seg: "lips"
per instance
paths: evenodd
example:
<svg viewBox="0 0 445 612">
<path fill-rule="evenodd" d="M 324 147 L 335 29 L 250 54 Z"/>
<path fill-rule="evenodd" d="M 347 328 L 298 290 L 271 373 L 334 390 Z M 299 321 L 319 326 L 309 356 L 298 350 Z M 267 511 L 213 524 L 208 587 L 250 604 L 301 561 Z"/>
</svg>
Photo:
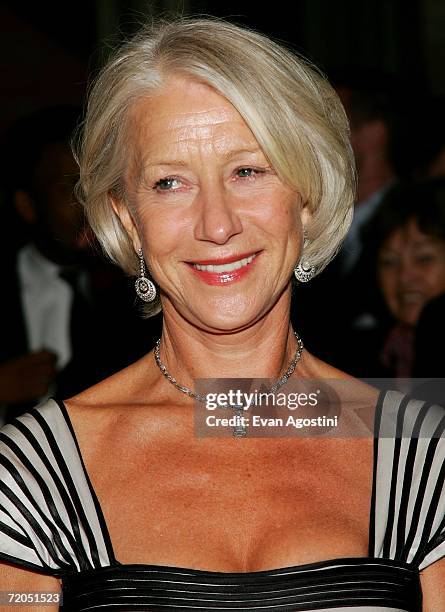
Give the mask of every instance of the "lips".
<svg viewBox="0 0 445 612">
<path fill-rule="evenodd" d="M 398 298 L 399 302 L 403 305 L 407 305 L 423 303 L 425 301 L 425 297 L 422 293 L 415 291 L 411 291 L 405 292 L 399 294 Z"/>
<path fill-rule="evenodd" d="M 206 260 L 197 262 L 189 263 L 190 266 L 195 275 L 209 285 L 225 285 L 239 280 L 245 276 L 249 271 L 257 258 L 258 253 L 252 253 L 233 256 L 216 260 Z"/>
</svg>

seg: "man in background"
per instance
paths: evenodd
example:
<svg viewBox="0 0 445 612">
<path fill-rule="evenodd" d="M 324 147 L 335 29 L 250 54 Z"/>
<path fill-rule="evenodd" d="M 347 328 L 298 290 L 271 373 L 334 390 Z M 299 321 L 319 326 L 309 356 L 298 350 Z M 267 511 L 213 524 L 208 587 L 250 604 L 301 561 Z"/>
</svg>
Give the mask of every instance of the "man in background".
<svg viewBox="0 0 445 612">
<path fill-rule="evenodd" d="M 396 180 L 394 157 L 398 127 L 394 105 L 394 98 L 378 77 L 360 75 L 356 80 L 351 77 L 338 80 L 337 89 L 350 121 L 351 141 L 357 168 L 357 196 L 352 224 L 339 253 L 326 270 L 309 282 L 307 286 L 299 286 L 295 292 L 294 324 L 301 332 L 307 347 L 321 358 L 339 367 L 343 365 L 344 338 L 352 328 L 375 325 L 375 319 L 370 312 L 375 294 L 375 278 L 370 276 L 363 259 L 361 231 L 376 213 L 387 191 Z M 325 295 L 332 295 L 329 311 L 326 312 Z"/>
<path fill-rule="evenodd" d="M 348 277 L 359 262 L 362 248 L 360 234 L 361 230 L 376 212 L 389 186 L 395 181 L 396 173 L 392 156 L 394 146 L 395 120 L 393 102 L 389 93 L 380 89 L 366 89 L 355 86 L 337 88 L 350 121 L 351 141 L 357 168 L 357 196 L 353 220 L 338 257 L 338 273 L 341 278 Z"/>
<path fill-rule="evenodd" d="M 100 369 L 94 363 L 100 338 L 100 328 L 95 328 L 94 309 L 90 303 L 89 279 L 85 264 L 88 249 L 85 237 L 86 228 L 82 210 L 75 201 L 73 193 L 78 171 L 69 143 L 79 115 L 78 108 L 58 107 L 40 111 L 22 120 L 11 129 L 4 146 L 2 183 L 6 188 L 6 203 L 13 206 L 21 223 L 17 224 L 19 235 L 8 236 L 9 227 L 3 227 L 4 243 L 1 266 L 2 296 L 0 307 L 0 404 L 8 408 L 8 418 L 50 394 L 72 394 L 100 377 Z"/>
</svg>

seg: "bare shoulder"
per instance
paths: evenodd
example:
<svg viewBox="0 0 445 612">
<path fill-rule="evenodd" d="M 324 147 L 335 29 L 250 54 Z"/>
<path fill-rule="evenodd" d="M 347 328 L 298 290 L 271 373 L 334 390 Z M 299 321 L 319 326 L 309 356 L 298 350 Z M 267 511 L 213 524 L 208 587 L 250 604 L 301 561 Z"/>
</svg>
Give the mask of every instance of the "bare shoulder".
<svg viewBox="0 0 445 612">
<path fill-rule="evenodd" d="M 380 390 L 350 375 L 323 361 L 306 351 L 304 363 L 303 376 L 314 381 L 324 381 L 325 385 L 331 389 L 338 399 L 342 411 L 343 423 L 352 433 L 354 430 L 373 433 L 375 409 L 380 395 Z"/>
<path fill-rule="evenodd" d="M 151 387 L 159 377 L 152 353 L 152 351 L 137 361 L 66 401 L 72 408 L 86 407 L 97 408 L 114 405 L 127 401 L 132 401 L 137 402 L 142 397 L 146 397 L 146 393 L 141 393 Z"/>
<path fill-rule="evenodd" d="M 366 386 L 368 386 L 349 374 L 323 361 L 305 349 L 301 361 L 303 369 L 303 374 L 305 377 L 343 380 L 352 382 Z"/>
<path fill-rule="evenodd" d="M 119 439 L 125 436 L 125 432 L 129 427 L 129 423 L 137 420 L 138 415 L 142 410 L 146 411 L 148 407 L 156 401 L 159 377 L 151 352 L 141 359 L 90 388 L 71 398 L 63 401 L 81 449 L 84 460 L 99 455 L 102 451 L 116 447 L 117 439 L 116 432 L 119 431 Z"/>
</svg>

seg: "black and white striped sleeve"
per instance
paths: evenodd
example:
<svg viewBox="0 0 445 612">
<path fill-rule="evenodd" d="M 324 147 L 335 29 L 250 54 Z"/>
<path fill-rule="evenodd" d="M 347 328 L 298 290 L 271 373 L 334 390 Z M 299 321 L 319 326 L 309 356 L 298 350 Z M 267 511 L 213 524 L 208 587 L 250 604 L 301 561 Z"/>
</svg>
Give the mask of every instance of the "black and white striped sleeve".
<svg viewBox="0 0 445 612">
<path fill-rule="evenodd" d="M 373 501 L 374 531 L 371 535 L 371 548 L 376 556 L 404 561 L 422 570 L 445 555 L 445 410 L 441 407 L 412 399 L 397 392 L 388 392 L 377 410 L 375 450 L 377 458 L 375 467 Z"/>
<path fill-rule="evenodd" d="M 46 404 L 20 417 L 0 431 L 0 559 L 15 564 L 44 573 L 57 576 L 110 564 L 108 550 L 104 539 L 96 504 L 84 471 L 81 458 L 67 422 L 60 408 L 53 399 Z"/>
</svg>

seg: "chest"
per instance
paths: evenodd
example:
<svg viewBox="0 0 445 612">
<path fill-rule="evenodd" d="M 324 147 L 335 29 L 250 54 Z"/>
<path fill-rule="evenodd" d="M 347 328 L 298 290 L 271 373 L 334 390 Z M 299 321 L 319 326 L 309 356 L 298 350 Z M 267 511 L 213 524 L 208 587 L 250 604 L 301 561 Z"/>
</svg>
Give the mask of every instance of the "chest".
<svg viewBox="0 0 445 612">
<path fill-rule="evenodd" d="M 102 506 L 117 559 L 124 563 L 147 563 L 193 567 L 218 571 L 250 571 L 308 563 L 322 559 L 343 556 L 363 556 L 367 555 L 372 466 L 372 448 L 366 441 L 316 441 L 312 440 L 262 441 L 241 447 L 246 441 L 235 441 L 238 446 L 210 440 L 184 444 L 152 446 L 149 454 L 115 453 L 102 456 L 102 467 L 93 474 L 93 482 Z M 351 452 L 359 459 L 350 462 Z"/>
</svg>

